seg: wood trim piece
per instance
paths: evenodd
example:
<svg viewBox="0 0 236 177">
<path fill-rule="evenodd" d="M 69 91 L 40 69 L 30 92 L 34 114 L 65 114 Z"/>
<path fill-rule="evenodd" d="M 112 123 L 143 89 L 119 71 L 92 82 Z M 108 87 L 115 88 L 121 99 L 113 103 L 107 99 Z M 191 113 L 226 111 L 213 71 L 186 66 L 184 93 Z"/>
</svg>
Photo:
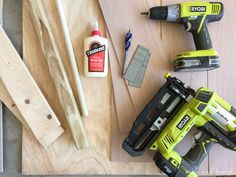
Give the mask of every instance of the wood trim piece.
<svg viewBox="0 0 236 177">
<path fill-rule="evenodd" d="M 55 114 L 51 108 L 29 72 L 7 36 L 5 32 L 1 26 L 0 28 L 0 36 L 1 44 L 5 47 L 0 48 L 0 63 L 1 67 L 0 70 L 0 74 L 2 81 L 19 110 L 35 136 L 45 148 L 55 140 L 59 136 L 64 132 L 59 121 Z M 50 135 L 48 140 L 40 141 L 42 139 Z M 57 131 L 56 136 L 51 136 L 52 132 Z M 60 127 L 60 131 L 58 133 L 58 127 Z"/>
<path fill-rule="evenodd" d="M 52 78 L 56 88 L 60 103 L 64 112 L 72 134 L 77 149 L 81 149 L 87 147 L 88 147 L 88 140 L 87 136 L 81 116 L 71 87 L 59 52 L 55 39 L 46 14 L 46 10 L 43 5 L 42 1 L 30 1 L 31 8 L 30 13 L 36 31 L 39 39 L 42 50 L 46 60 L 49 67 L 50 74 Z"/>
<path fill-rule="evenodd" d="M 70 65 L 71 63 L 72 72 L 75 82 L 78 95 L 79 95 L 79 99 L 82 112 L 84 116 L 88 116 L 88 111 L 87 104 L 85 98 L 81 80 L 75 57 L 71 40 L 67 24 L 64 12 L 64 9 L 61 0 L 56 0 L 56 3 L 59 14 L 60 19 L 62 28 L 67 50 L 69 57 Z"/>
</svg>

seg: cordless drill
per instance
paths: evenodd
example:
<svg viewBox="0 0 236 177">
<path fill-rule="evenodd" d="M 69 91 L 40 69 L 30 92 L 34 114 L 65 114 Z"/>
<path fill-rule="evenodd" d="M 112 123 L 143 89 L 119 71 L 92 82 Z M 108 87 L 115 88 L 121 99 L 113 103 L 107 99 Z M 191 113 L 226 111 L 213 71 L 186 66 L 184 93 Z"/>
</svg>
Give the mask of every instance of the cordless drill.
<svg viewBox="0 0 236 177">
<path fill-rule="evenodd" d="M 166 75 L 166 82 L 135 120 L 127 138 L 123 141 L 123 149 L 128 152 L 131 156 L 141 156 L 148 148 L 156 151 L 154 158 L 155 164 L 170 177 L 193 177 L 197 176 L 197 171 L 202 161 L 203 161 L 214 144 L 218 143 L 231 150 L 236 150 L 236 109 L 214 92 L 206 88 L 200 88 L 196 91 L 191 88 L 178 79 L 169 75 Z M 183 156 L 179 155 L 174 148 L 186 135 L 193 127 L 197 127 L 200 132 L 195 135 L 195 143 L 189 151 Z"/>
<path fill-rule="evenodd" d="M 205 2 L 200 1 L 198 2 L 185 2 L 178 4 L 173 5 L 152 7 L 148 12 L 143 12 L 140 14 L 147 15 L 150 19 L 159 20 L 164 20 L 178 23 L 183 24 L 186 30 L 192 33 L 194 41 L 196 47 L 196 51 L 191 51 L 180 53 L 174 63 L 174 67 L 175 71 L 188 71 L 209 70 L 217 68 L 220 66 L 219 61 L 219 57 L 217 51 L 212 49 L 212 44 L 208 30 L 207 25 L 208 23 L 218 21 L 222 18 L 224 13 L 223 4 L 220 2 Z"/>
</svg>

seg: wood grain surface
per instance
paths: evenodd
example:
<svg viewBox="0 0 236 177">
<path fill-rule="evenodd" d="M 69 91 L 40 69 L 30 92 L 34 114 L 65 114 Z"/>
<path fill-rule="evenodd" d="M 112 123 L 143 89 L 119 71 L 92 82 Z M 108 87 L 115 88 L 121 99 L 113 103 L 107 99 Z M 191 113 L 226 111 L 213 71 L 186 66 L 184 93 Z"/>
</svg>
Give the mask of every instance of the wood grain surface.
<svg viewBox="0 0 236 177">
<path fill-rule="evenodd" d="M 220 96 L 226 100 L 236 108 L 236 73 L 235 66 L 236 62 L 235 58 L 236 52 L 236 38 L 235 33 L 236 29 L 236 25 L 232 24 L 236 15 L 236 10 L 235 12 L 236 5 L 235 1 L 231 0 L 232 1 L 223 1 L 225 10 L 224 16 L 222 20 L 218 23 L 209 25 L 210 31 L 212 38 L 212 42 L 214 47 L 219 53 L 221 65 L 221 68 L 208 73 L 208 87 L 217 92 Z M 236 174 L 236 152 L 228 150 L 219 145 L 215 145 L 210 153 L 210 164 L 209 168 L 211 173 L 221 173 Z"/>
<path fill-rule="evenodd" d="M 91 25 L 98 19 L 103 37 L 106 33 L 105 24 L 98 2 L 95 0 L 88 1 L 78 0 L 63 0 L 63 3 L 77 62 L 81 77 L 90 114 L 84 121 L 91 144 L 89 148 L 79 151 L 75 149 L 71 135 L 68 130 L 68 126 L 57 96 L 55 92 L 55 87 L 52 82 L 47 65 L 40 47 L 40 43 L 32 26 L 32 20 L 29 16 L 29 0 L 25 0 L 23 7 L 23 33 L 24 59 L 34 77 L 65 129 L 65 133 L 51 146 L 46 150 L 41 148 L 31 134 L 24 130 L 23 135 L 22 164 L 22 170 L 23 174 L 39 175 L 54 174 L 139 174 L 161 174 L 159 170 L 152 161 L 153 152 L 147 152 L 144 157 L 134 158 L 129 157 L 121 148 L 121 144 L 127 133 L 136 115 L 156 92 L 164 81 L 163 74 L 168 71 L 172 71 L 171 65 L 172 61 L 176 58 L 176 54 L 183 51 L 194 49 L 193 42 L 190 34 L 186 33 L 181 25 L 151 21 L 142 16 L 138 16 L 140 12 L 145 11 L 152 6 L 162 4 L 172 4 L 178 0 L 167 0 L 163 1 L 151 0 L 136 1 L 132 0 L 126 1 L 116 1 L 100 0 L 105 19 L 111 21 L 107 26 L 111 37 L 110 44 L 110 63 L 112 71 L 111 70 L 107 79 L 85 78 L 83 74 L 83 39 L 91 34 Z M 123 80 L 120 80 L 118 75 L 123 58 L 124 36 L 129 28 L 134 34 L 130 53 L 131 55 L 139 43 L 151 49 L 152 54 L 142 89 L 129 88 Z M 212 153 L 203 163 L 199 173 L 203 175 L 214 174 L 236 174 L 236 170 L 230 158 L 226 153 L 224 158 L 220 156 L 221 149 L 215 146 Z M 55 4 L 53 0 L 44 1 L 47 8 L 47 16 L 52 22 L 53 32 L 73 90 L 75 90 L 75 86 L 71 72 L 65 45 L 63 39 Z M 173 74 L 195 88 L 202 86 L 208 86 L 210 73 L 206 72 L 200 73 L 175 73 Z M 225 19 L 218 23 L 210 24 L 209 30 L 212 35 L 213 44 L 218 51 L 221 46 L 220 53 L 224 53 L 224 45 L 222 45 L 220 34 L 222 34 L 221 25 Z M 195 131 L 193 130 L 187 137 L 184 143 L 177 148 L 182 154 L 186 147 L 190 147 Z M 233 166 L 228 168 L 213 159 L 217 155 L 227 160 L 228 164 Z M 229 74 L 228 84 L 235 89 L 235 84 L 229 83 L 233 76 Z M 227 88 L 225 84 L 221 94 L 228 95 Z M 213 72 L 227 72 L 227 67 Z M 233 23 L 228 21 L 226 26 L 230 29 L 229 25 Z M 109 17 L 104 13 L 105 7 Z M 133 116 L 126 117 L 126 113 Z M 121 104 L 123 99 L 126 105 Z M 216 80 L 213 75 L 211 80 Z M 212 164 L 213 160 L 215 163 L 213 168 Z M 216 88 L 219 83 L 215 82 Z M 236 99 L 232 97 L 230 101 Z M 132 110 L 127 110 L 128 106 Z M 229 33 L 223 35 L 230 35 L 230 31 Z M 218 47 L 214 44 L 218 43 Z"/>
<path fill-rule="evenodd" d="M 64 11 L 64 8 L 61 0 L 56 0 L 56 2 L 58 13 L 60 18 L 61 26 L 63 30 L 63 34 L 65 41 L 70 63 L 71 67 L 71 72 L 73 75 L 76 87 L 77 93 L 79 97 L 79 101 L 81 109 L 82 115 L 84 116 L 88 116 L 88 111 L 87 104 L 85 98 L 83 89 L 81 81 L 80 76 L 77 65 L 74 52 L 69 30 Z"/>
<path fill-rule="evenodd" d="M 89 109 L 89 117 L 84 120 L 85 126 L 87 130 L 89 139 L 91 143 L 89 148 L 77 151 L 73 143 L 64 115 L 60 106 L 58 98 L 55 92 L 55 88 L 51 80 L 48 68 L 42 52 L 40 46 L 36 33 L 32 26 L 32 20 L 29 15 L 29 1 L 26 0 L 23 6 L 23 35 L 24 41 L 23 45 L 24 53 L 24 60 L 38 84 L 65 128 L 65 133 L 52 145 L 46 150 L 40 147 L 32 135 L 24 129 L 23 132 L 22 158 L 22 174 L 38 174 L 42 175 L 51 174 L 154 174 L 161 174 L 152 162 L 146 163 L 138 162 L 140 163 L 110 162 L 111 148 L 111 126 L 112 102 L 112 88 L 110 74 L 108 78 L 88 78 L 82 77 L 82 82 L 85 89 L 85 94 Z M 68 0 L 63 2 L 72 40 L 79 69 L 83 77 L 83 39 L 90 35 L 92 26 L 97 19 L 103 36 L 105 35 L 105 25 L 102 14 L 97 1 L 78 1 Z M 48 8 L 48 17 L 52 19 L 57 43 L 73 89 L 75 89 L 72 76 L 70 72 L 70 67 L 65 50 L 65 44 L 61 35 L 61 30 L 58 24 L 59 23 L 58 14 L 54 11 L 55 7 L 54 1 L 44 1 Z M 81 15 L 85 13 L 89 14 L 87 16 Z"/>
<path fill-rule="evenodd" d="M 108 29 L 111 35 L 112 41 L 114 44 L 117 59 L 121 64 L 123 57 L 124 36 L 126 32 L 125 29 L 130 29 L 133 34 L 133 38 L 139 38 L 137 39 L 132 39 L 131 47 L 135 49 L 139 42 L 145 43 L 150 33 L 151 34 L 155 43 L 161 43 L 164 47 L 167 58 L 165 60 L 169 65 L 168 70 L 172 72 L 171 64 L 175 59 L 177 54 L 184 51 L 195 49 L 191 35 L 183 30 L 183 26 L 172 23 L 160 22 L 152 21 L 146 18 L 149 24 L 142 21 L 142 17 L 139 16 L 140 20 L 135 19 L 138 13 L 137 8 L 139 12 L 146 11 L 150 7 L 161 4 L 164 5 L 180 2 L 176 0 L 171 0 L 159 1 L 159 2 L 151 0 L 143 1 L 136 3 L 133 1 L 123 1 L 109 2 L 106 0 L 99 0 Z M 200 173 L 205 173 L 216 174 L 221 172 L 226 174 L 228 173 L 235 174 L 234 160 L 229 160 L 225 155 L 219 156 L 216 160 L 215 156 L 220 152 L 216 150 L 202 164 Z M 224 40 L 223 30 L 227 31 L 227 25 L 234 15 L 233 5 L 229 6 L 231 2 L 222 1 L 228 5 L 226 5 L 226 9 L 232 8 L 232 10 L 225 14 L 231 14 L 231 18 L 225 17 L 220 22 L 211 24 L 209 25 L 210 35 L 212 32 L 212 40 L 217 42 L 223 52 L 226 47 L 225 51 L 230 50 L 235 46 L 228 45 L 226 46 L 222 46 L 220 40 Z M 193 73 L 177 73 L 173 74 L 196 89 L 202 86 L 209 86 L 210 82 L 209 77 L 212 81 L 216 81 L 216 78 L 211 78 L 210 74 L 211 72 L 197 72 Z M 118 128 L 120 131 L 120 136 L 117 135 L 115 140 L 111 140 L 115 144 L 121 144 L 125 136 L 124 134 L 129 126 L 126 124 L 135 118 L 123 115 L 117 113 Z M 131 159 L 123 155 L 121 147 L 119 151 L 112 153 L 112 159 L 115 161 L 129 161 Z M 121 98 L 122 94 L 119 94 L 124 92 L 124 88 L 121 93 L 121 88 L 118 91 L 114 89 L 115 101 L 117 110 L 123 107 L 123 103 L 118 101 L 126 98 Z M 179 145 L 180 151 L 185 152 L 191 146 L 190 139 Z M 214 71 L 216 73 L 220 72 L 222 73 L 227 72 L 232 78 L 232 68 L 229 73 L 227 71 L 227 67 L 222 71 L 222 66 L 221 69 Z M 160 54 L 152 53 L 152 59 L 156 60 L 160 58 Z M 164 67 L 159 68 L 156 66 L 152 65 L 149 67 L 157 69 L 158 73 L 163 71 Z M 140 28 L 145 28 L 148 24 L 149 26 L 145 33 L 140 33 Z M 134 93 L 133 95 L 128 86 L 128 89 L 131 94 L 131 100 L 136 102 Z M 228 85 L 232 85 L 230 89 L 235 89 L 235 85 L 228 78 L 229 82 Z M 147 96 L 140 90 L 139 97 L 143 98 Z M 225 159 L 224 165 L 219 164 L 218 162 L 221 158 Z M 228 35 L 232 44 L 235 39 L 231 37 L 232 33 Z M 224 149 L 221 154 L 228 154 L 229 151 Z M 195 131 L 192 131 L 188 136 L 188 138 L 192 137 Z M 149 78 L 145 78 L 150 82 L 158 82 Z M 214 34 L 217 30 L 222 39 Z M 112 73 L 112 78 L 116 77 L 116 75 Z M 225 94 L 228 94 L 226 87 L 225 89 Z M 110 62 L 111 66 L 116 64 L 111 62 Z M 225 27 L 222 31 L 221 25 Z M 139 112 L 138 107 L 136 107 L 137 112 Z M 149 39 L 151 48 L 152 43 Z M 144 106 L 146 104 L 144 100 L 143 102 Z M 155 51 L 159 51 L 157 47 Z M 157 90 L 160 86 L 162 85 L 158 85 Z M 133 106 L 131 103 L 129 107 Z M 119 68 L 118 64 L 115 65 Z M 133 9 L 129 7 L 135 7 Z M 150 73 L 150 70 L 146 71 Z M 118 99 L 115 98 L 118 95 Z M 230 151 L 230 153 L 236 153 Z M 233 97 L 234 101 L 235 97 Z"/>
<path fill-rule="evenodd" d="M 187 35 L 182 26 L 173 24 L 162 25 L 160 22 L 156 23 L 146 18 L 148 17 L 139 16 L 140 20 L 136 19 L 139 12 L 146 11 L 150 7 L 155 5 L 155 1 L 140 1 L 138 4 L 133 1 L 120 1 L 112 2 L 104 0 L 99 0 L 107 26 L 113 42 L 117 58 L 115 59 L 116 63 L 110 60 L 111 68 L 113 67 L 121 69 L 118 65 L 122 63 L 123 55 L 124 38 L 123 37 L 125 33 L 124 28 L 130 29 L 133 34 L 130 54 L 135 50 L 138 44 L 146 44 L 147 47 L 151 49 L 152 54 L 145 78 L 144 84 L 146 89 L 138 89 L 130 87 L 127 85 L 119 85 L 119 88 L 113 84 L 116 106 L 117 110 L 127 107 L 132 108 L 133 105 L 135 110 L 139 113 L 149 100 L 146 100 L 147 94 L 152 97 L 158 90 L 164 82 L 164 74 L 167 70 L 171 71 L 171 64 L 174 60 L 177 53 L 185 50 L 189 50 L 193 49 L 193 45 L 188 44 L 193 42 L 190 39 L 191 36 Z M 113 149 L 112 158 L 113 161 L 137 161 L 137 159 L 131 158 L 125 153 L 123 151 L 121 147 L 116 147 L 117 144 L 121 144 L 125 137 L 130 127 L 136 117 L 131 117 L 125 114 L 122 115 L 117 112 L 118 129 L 120 132 L 120 136 L 116 133 L 116 139 L 112 140 L 112 145 Z M 195 77 L 191 72 L 186 74 L 175 74 L 175 75 L 194 87 L 206 86 L 207 77 L 207 73 L 203 73 L 197 82 L 192 82 L 192 77 Z M 193 135 L 196 131 L 191 131 L 185 139 L 179 146 L 179 151 L 183 154 L 190 148 L 193 141 Z M 205 160 L 201 167 L 200 173 L 207 174 L 208 172 L 208 159 Z M 133 104 L 128 104 L 124 106 L 123 102 L 118 100 L 127 100 L 128 98 L 124 96 L 124 93 L 130 93 Z M 149 152 L 149 154 L 138 159 L 140 161 L 152 161 L 153 152 Z M 112 77 L 115 81 L 119 80 L 119 73 L 114 76 L 112 71 Z M 174 42 L 168 43 L 174 39 L 179 42 L 177 46 Z M 133 4 L 135 4 L 134 9 L 128 10 Z M 148 36 L 142 37 L 144 33 L 149 35 Z M 165 2 L 167 4 L 171 4 L 175 2 Z M 194 73 L 197 77 L 200 73 Z M 156 71 L 158 72 L 158 77 L 156 77 Z M 110 49 L 110 56 L 112 53 Z M 164 50 L 165 55 L 162 54 Z M 162 66 L 167 64 L 169 66 Z"/>
<path fill-rule="evenodd" d="M 42 149 L 37 143 L 31 134 L 24 130 L 23 132 L 22 169 L 23 174 L 132 174 L 136 173 L 143 174 L 149 174 L 154 173 L 159 174 L 159 171 L 153 163 L 138 163 L 137 165 L 132 163 L 113 163 L 109 162 L 111 150 L 110 148 L 111 130 L 111 80 L 110 75 L 107 79 L 86 78 L 82 77 L 83 86 L 87 88 L 85 94 L 88 101 L 90 116 L 84 120 L 88 133 L 89 139 L 91 143 L 90 148 L 78 151 L 74 147 L 64 116 L 58 103 L 58 99 L 47 68 L 38 40 L 36 37 L 36 33 L 32 27 L 32 22 L 29 16 L 29 1 L 24 1 L 24 21 L 23 25 L 24 37 L 24 59 L 31 71 L 34 77 L 38 82 L 51 105 L 61 121 L 66 131 L 62 137 L 46 150 Z M 82 74 L 83 52 L 83 39 L 90 34 L 91 24 L 98 19 L 103 36 L 105 32 L 103 18 L 98 3 L 95 1 L 71 1 L 63 1 L 65 8 L 70 31 L 72 32 L 73 45 L 76 52 L 76 57 L 80 71 Z M 65 53 L 63 40 L 60 35 L 62 33 L 58 27 L 58 17 L 54 10 L 55 6 L 54 1 L 45 1 L 47 4 L 49 18 L 53 18 L 58 45 L 63 61 L 69 72 L 69 64 L 67 60 L 67 54 Z M 81 16 L 86 12 L 90 16 Z M 79 7 L 81 9 L 80 13 L 76 13 Z M 153 169 L 151 172 L 145 169 Z M 69 77 L 72 73 L 68 72 Z M 77 25 L 81 26 L 79 29 Z M 71 78 L 72 85 L 74 86 Z"/>
<path fill-rule="evenodd" d="M 165 51 L 160 43 L 155 43 L 154 38 L 160 39 L 159 35 L 155 33 L 154 37 L 150 31 L 150 23 L 147 19 L 142 16 L 138 15 L 143 10 L 149 8 L 145 1 L 140 1 L 139 3 L 135 3 L 135 1 L 111 1 L 101 0 L 100 3 L 109 32 L 111 36 L 112 41 L 114 45 L 117 57 L 121 67 L 123 62 L 124 41 L 124 37 L 129 28 L 133 34 L 132 42 L 127 60 L 127 64 L 130 60 L 132 55 L 136 49 L 138 44 L 141 44 L 151 50 L 151 57 L 143 83 L 141 88 L 128 87 L 129 92 L 133 101 L 134 106 L 136 111 L 139 113 L 144 107 L 156 92 L 160 86 L 161 83 L 163 83 L 164 79 L 162 75 L 167 71 L 167 63 L 163 61 L 167 58 Z M 134 117 L 125 117 L 127 118 L 118 119 L 119 125 L 119 130 L 123 133 L 127 133 L 129 129 L 129 123 L 134 121 Z M 159 74 L 154 74 L 157 70 Z M 145 33 L 145 37 L 140 37 L 144 35 Z M 156 59 L 153 58 L 156 57 Z"/>
<path fill-rule="evenodd" d="M 118 123 L 116 124 L 118 125 L 113 124 L 112 129 L 112 137 L 111 144 L 112 150 L 111 159 L 112 161 L 121 162 L 152 162 L 153 160 L 154 155 L 154 151 L 147 150 L 145 154 L 143 156 L 134 158 L 130 156 L 123 150 L 121 146 L 120 146 L 127 135 L 128 134 L 120 133 L 119 128 L 118 129 L 119 124 Z M 178 152 L 182 155 L 184 155 L 191 147 L 193 143 L 194 139 L 193 135 L 197 133 L 197 131 L 195 128 L 189 132 L 184 139 L 184 140 L 179 143 L 176 148 L 177 152 Z M 111 61 L 112 58 L 115 61 L 117 61 L 114 50 L 114 47 L 110 37 L 109 38 L 109 34 L 108 37 L 110 45 L 110 52 L 109 50 L 111 69 L 113 64 L 114 65 L 116 64 L 112 62 Z M 202 164 L 199 171 L 200 174 L 208 174 L 208 159 L 206 158 Z M 119 117 L 117 112 L 117 116 L 113 117 L 114 121 L 115 122 L 119 122 L 118 121 Z M 112 78 L 113 78 L 117 75 L 113 75 L 113 71 L 112 73 Z M 114 90 L 114 97 L 116 96 L 115 93 L 116 90 Z M 120 105 L 116 105 L 116 107 L 118 106 Z M 131 107 L 132 105 L 128 106 Z M 117 64 L 116 67 L 118 67 Z M 122 93 L 124 92 L 123 90 Z"/>
<path fill-rule="evenodd" d="M 27 130 L 27 131 L 31 131 L 27 123 L 23 117 L 19 110 L 12 99 L 6 88 L 2 82 L 1 78 L 0 80 L 0 97 L 1 99 L 4 103 L 11 111 L 15 116 Z M 3 149 L 2 145 L 3 141 L 2 128 L 2 117 L 3 119 L 2 110 L 2 101 L 0 104 L 0 139 L 0 171 L 3 171 Z M 0 0 L 0 24 L 3 25 L 3 0 Z"/>
<path fill-rule="evenodd" d="M 79 149 L 81 149 L 88 146 L 88 141 L 87 136 L 81 116 L 71 87 L 66 73 L 65 68 L 63 63 L 57 46 L 54 37 L 53 33 L 50 26 L 50 20 L 47 19 L 45 6 L 43 5 L 42 1 L 39 0 L 35 1 L 30 1 L 30 10 L 31 8 L 30 14 L 36 31 L 38 36 L 43 53 L 48 65 L 50 74 L 54 83 L 59 99 L 61 105 L 67 121 L 76 146 Z"/>
<path fill-rule="evenodd" d="M 128 60 L 130 60 L 138 44 L 141 44 L 151 50 L 151 57 L 144 80 L 142 88 L 140 89 L 129 87 L 128 88 L 136 110 L 139 113 L 157 91 L 164 82 L 164 78 L 163 75 L 168 71 L 172 71 L 172 63 L 176 58 L 176 54 L 183 51 L 194 49 L 193 46 L 190 34 L 188 34 L 183 30 L 183 26 L 174 24 L 157 22 L 150 20 L 145 16 L 141 16 L 139 12 L 145 11 L 155 4 L 159 4 L 152 0 L 144 1 L 140 1 L 136 4 L 134 0 L 124 1 L 119 1 L 99 0 L 108 29 L 115 47 L 116 55 L 121 66 L 122 65 L 124 46 L 124 34 L 130 29 L 133 34 Z M 194 87 L 206 86 L 207 78 L 207 73 L 194 73 L 174 74 L 182 79 L 187 83 Z M 133 122 L 134 118 L 126 116 L 127 117 L 119 117 L 118 122 L 121 133 L 127 133 L 129 130 L 128 122 Z M 166 0 L 161 4 L 172 4 L 179 1 L 170 1 Z M 192 77 L 198 77 L 198 81 L 192 82 Z M 178 41 L 178 44 L 177 44 L 173 41 Z"/>
<path fill-rule="evenodd" d="M 125 80 L 121 77 L 122 69 L 122 64 L 120 64 L 117 58 L 111 38 L 109 34 L 108 29 L 106 33 L 107 35 L 109 40 L 110 48 L 109 55 L 110 61 L 109 59 L 110 64 L 112 79 L 113 91 L 117 113 L 118 120 L 117 120 L 119 132 L 124 132 L 121 130 L 125 127 L 122 127 L 121 123 L 124 123 L 122 124 L 128 128 L 125 129 L 129 130 L 130 129 L 135 117 L 137 116 L 137 113 L 130 94 L 128 90 L 128 87 Z"/>
<path fill-rule="evenodd" d="M 45 148 L 55 140 L 59 136 L 62 134 L 63 130 L 59 121 L 34 80 L 20 57 L 6 34 L 2 27 L 0 27 L 0 36 L 1 44 L 5 47 L 0 49 L 0 62 L 1 66 L 0 73 L 1 79 L 4 85 L 7 89 L 11 97 L 18 108 L 37 139 Z"/>
</svg>

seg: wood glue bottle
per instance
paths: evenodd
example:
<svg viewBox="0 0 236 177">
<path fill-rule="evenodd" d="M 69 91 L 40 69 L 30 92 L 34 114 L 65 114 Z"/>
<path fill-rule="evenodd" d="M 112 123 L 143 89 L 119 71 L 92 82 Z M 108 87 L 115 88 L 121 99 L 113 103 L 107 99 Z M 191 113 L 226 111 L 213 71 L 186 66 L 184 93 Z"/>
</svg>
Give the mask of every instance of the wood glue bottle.
<svg viewBox="0 0 236 177">
<path fill-rule="evenodd" d="M 98 24 L 97 21 L 92 32 L 92 36 L 90 37 L 85 38 L 84 43 L 84 70 L 85 76 L 90 77 L 106 77 L 108 73 L 108 40 L 105 38 L 100 36 L 100 32 L 98 26 Z"/>
</svg>

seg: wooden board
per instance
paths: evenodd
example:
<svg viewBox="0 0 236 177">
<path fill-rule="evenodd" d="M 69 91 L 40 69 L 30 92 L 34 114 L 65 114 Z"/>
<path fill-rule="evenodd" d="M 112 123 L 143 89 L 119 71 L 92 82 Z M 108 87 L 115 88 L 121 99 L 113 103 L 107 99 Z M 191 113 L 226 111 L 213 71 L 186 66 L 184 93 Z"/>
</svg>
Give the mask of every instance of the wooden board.
<svg viewBox="0 0 236 177">
<path fill-rule="evenodd" d="M 0 74 L 2 82 L 7 89 L 10 95 L 17 107 L 20 111 L 28 125 L 31 129 L 38 141 L 46 148 L 58 137 L 63 133 L 63 129 L 55 114 L 48 103 L 28 70 L 9 39 L 2 27 L 0 25 L 0 36 L 1 44 L 5 47 L 0 49 L 0 63 L 1 65 Z"/>
<path fill-rule="evenodd" d="M 157 175 L 161 173 L 150 158 L 148 163 L 143 159 L 136 159 L 128 157 L 121 149 L 121 143 L 126 135 L 120 132 L 127 132 L 128 126 L 122 131 L 118 126 L 118 118 L 116 118 L 117 109 L 116 111 L 117 104 L 113 102 L 112 91 L 112 83 L 109 72 L 109 77 L 105 79 L 94 79 L 82 77 L 82 82 L 85 89 L 85 94 L 88 105 L 90 116 L 84 120 L 86 128 L 89 133 L 90 147 L 81 151 L 77 151 L 74 146 L 65 118 L 58 103 L 58 99 L 55 93 L 55 89 L 52 83 L 46 63 L 44 58 L 30 18 L 28 12 L 28 0 L 24 1 L 23 22 L 24 59 L 33 75 L 53 109 L 56 113 L 66 131 L 55 143 L 46 150 L 41 148 L 31 134 L 24 130 L 23 132 L 22 167 L 23 174 L 39 175 L 54 174 L 134 174 L 144 174 Z M 145 30 L 140 28 L 136 33 L 144 35 L 147 30 L 151 29 L 151 33 L 145 41 L 145 45 L 151 45 L 152 50 L 158 49 L 157 51 L 163 52 L 163 58 L 157 58 L 153 66 L 157 66 L 150 76 L 157 77 L 155 82 L 148 97 L 142 102 L 143 97 L 137 98 L 136 108 L 140 109 L 158 89 L 165 80 L 161 77 L 165 72 L 170 70 L 169 66 L 178 52 L 184 51 L 193 47 L 191 37 L 184 32 L 183 27 L 173 24 L 157 23 L 142 19 Z M 68 23 L 79 69 L 83 77 L 83 39 L 90 35 L 91 26 L 97 18 L 103 35 L 105 34 L 105 26 L 102 14 L 97 1 L 65 0 L 63 2 Z M 53 0 L 45 1 L 48 8 L 48 15 L 52 20 L 57 43 L 69 77 L 74 89 L 75 89 L 66 52 L 65 51 L 65 45 L 62 39 L 62 32 L 58 24 L 59 20 L 58 15 L 55 11 L 55 5 Z M 142 6 L 142 1 L 123 1 L 120 3 L 130 5 L 124 8 L 118 7 L 124 10 L 118 15 L 123 19 L 127 18 L 122 16 L 123 12 L 131 10 L 133 15 L 147 9 L 151 6 L 158 4 L 159 2 L 152 0 L 145 1 L 145 6 Z M 186 74 L 176 74 L 176 75 L 195 88 L 207 85 L 207 73 L 190 73 Z M 115 51 L 111 59 L 117 60 L 115 57 L 123 56 L 121 47 L 115 47 Z M 200 172 L 203 176 L 209 174 L 207 158 Z M 130 21 L 119 34 L 117 40 L 124 34 L 129 26 Z M 235 171 L 217 171 L 218 176 L 220 174 L 236 173 Z M 117 161 L 110 161 L 111 156 L 116 157 Z M 134 19 L 141 22 L 139 16 Z M 140 40 L 140 35 L 137 35 L 136 40 Z M 120 42 L 114 43 L 114 39 L 112 39 L 114 46 Z M 173 39 L 178 41 L 177 47 Z M 133 95 L 138 94 L 134 90 Z M 115 5 L 118 2 L 112 1 Z M 162 47 L 161 51 L 157 46 Z M 148 88 L 148 83 L 146 79 L 146 83 Z M 211 171 L 212 174 L 217 172 Z M 157 37 L 157 41 L 153 42 Z M 116 52 L 117 48 L 120 52 Z M 127 120 L 131 123 L 133 121 Z"/>
</svg>

